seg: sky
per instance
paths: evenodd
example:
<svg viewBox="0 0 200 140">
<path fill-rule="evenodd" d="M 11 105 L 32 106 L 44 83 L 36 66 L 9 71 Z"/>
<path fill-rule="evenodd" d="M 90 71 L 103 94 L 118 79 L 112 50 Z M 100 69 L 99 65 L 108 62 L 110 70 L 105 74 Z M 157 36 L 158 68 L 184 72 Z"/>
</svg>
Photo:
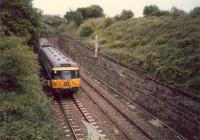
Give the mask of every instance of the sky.
<svg viewBox="0 0 200 140">
<path fill-rule="evenodd" d="M 96 5 L 100 5 L 104 10 L 105 15 L 109 17 L 112 17 L 118 14 L 120 14 L 123 9 L 130 10 L 134 11 L 135 17 L 141 17 L 143 12 L 143 8 L 147 5 L 156 4 L 160 9 L 165 10 L 169 10 L 174 6 L 180 9 L 182 9 L 188 12 L 195 7 L 200 6 L 200 0 L 33 0 L 33 6 L 42 10 L 44 14 L 48 14 L 57 15 L 63 16 L 69 9 L 75 10 L 80 7 L 86 7 L 94 4 Z"/>
</svg>

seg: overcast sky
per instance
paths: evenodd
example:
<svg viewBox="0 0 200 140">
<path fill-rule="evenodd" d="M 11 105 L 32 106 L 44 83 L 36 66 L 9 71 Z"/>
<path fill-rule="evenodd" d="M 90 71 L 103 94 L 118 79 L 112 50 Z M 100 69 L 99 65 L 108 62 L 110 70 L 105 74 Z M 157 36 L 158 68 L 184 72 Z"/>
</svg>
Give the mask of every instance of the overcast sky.
<svg viewBox="0 0 200 140">
<path fill-rule="evenodd" d="M 50 14 L 59 15 L 63 16 L 69 9 L 70 7 L 73 11 L 79 7 L 85 7 L 94 4 L 100 5 L 104 10 L 104 13 L 108 16 L 114 16 L 118 14 L 124 9 L 128 10 L 132 10 L 135 14 L 136 17 L 142 16 L 143 10 L 146 4 L 147 5 L 153 4 L 157 5 L 160 9 L 166 10 L 170 10 L 172 6 L 175 6 L 186 11 L 190 11 L 193 7 L 200 6 L 200 0 L 33 0 L 33 3 L 34 7 L 41 9 L 44 13 L 45 14 Z"/>
</svg>

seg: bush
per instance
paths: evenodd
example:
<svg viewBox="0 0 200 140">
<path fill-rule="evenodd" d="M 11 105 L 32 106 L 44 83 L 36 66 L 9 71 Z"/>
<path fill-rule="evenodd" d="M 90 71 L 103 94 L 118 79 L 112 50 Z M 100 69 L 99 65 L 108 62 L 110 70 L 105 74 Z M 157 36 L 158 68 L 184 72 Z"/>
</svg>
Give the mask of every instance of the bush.
<svg viewBox="0 0 200 140">
<path fill-rule="evenodd" d="M 81 14 L 83 18 L 84 19 L 95 18 L 99 17 L 103 17 L 104 16 L 103 9 L 98 5 L 91 5 L 91 6 L 83 8 L 79 8 L 75 11 L 82 13 Z"/>
<path fill-rule="evenodd" d="M 67 12 L 64 17 L 66 18 L 68 23 L 70 22 L 74 22 L 75 25 L 78 26 L 83 22 L 83 18 L 80 12 L 78 11 L 69 11 L 71 12 Z"/>
<path fill-rule="evenodd" d="M 168 37 L 164 36 L 159 36 L 156 40 L 156 44 L 161 45 L 165 44 L 166 42 L 167 44 L 168 39 L 169 41 Z"/>
<path fill-rule="evenodd" d="M 174 17 L 177 17 L 186 15 L 186 12 L 183 10 L 181 10 L 175 7 L 172 7 L 171 12 L 170 10 L 170 14 Z"/>
<path fill-rule="evenodd" d="M 75 12 L 74 15 L 73 20 L 76 26 L 78 26 L 82 24 L 83 20 L 83 18 L 80 12 Z"/>
<path fill-rule="evenodd" d="M 0 87 L 0 128 L 0 139 L 63 139 L 63 137 L 56 127 L 57 127 L 53 121 L 53 117 L 50 109 L 50 105 L 49 101 L 43 94 L 41 85 L 38 74 L 39 70 L 37 59 L 36 55 L 25 45 L 21 39 L 14 37 L 5 37 L 0 39 Z"/>
<path fill-rule="evenodd" d="M 155 5 L 151 5 L 149 6 L 145 6 L 144 10 L 143 11 L 143 15 L 146 16 L 152 16 L 156 13 L 160 11 L 158 7 Z"/>
<path fill-rule="evenodd" d="M 92 18 L 103 17 L 104 16 L 103 11 L 103 9 L 98 5 L 90 5 L 92 6 L 88 7 L 88 13 L 87 18 Z"/>
<path fill-rule="evenodd" d="M 42 19 L 41 14 L 37 9 L 32 6 L 31 0 L 15 0 L 17 1 L 11 0 L 4 0 L 0 2 L 0 19 L 1 23 L 4 27 L 3 30 L 4 28 L 5 35 L 15 35 L 19 37 L 23 37 L 26 38 L 31 45 L 35 45 L 37 44 L 37 40 L 39 36 L 41 28 L 42 28 Z"/>
<path fill-rule="evenodd" d="M 122 20 L 125 20 L 130 19 L 134 17 L 134 13 L 130 10 L 123 10 L 120 15 L 117 15 L 113 18 L 117 21 Z"/>
<path fill-rule="evenodd" d="M 92 26 L 88 25 L 83 25 L 85 26 L 81 27 L 80 36 L 83 37 L 87 37 L 91 35 L 94 31 L 93 32 Z"/>
<path fill-rule="evenodd" d="M 157 11 L 156 10 L 153 14 L 152 12 L 152 16 L 168 16 L 169 15 L 169 11 L 161 10 Z"/>
<path fill-rule="evenodd" d="M 121 12 L 120 19 L 122 20 L 126 20 L 131 18 L 134 17 L 134 13 L 130 10 L 124 10 Z"/>
<path fill-rule="evenodd" d="M 104 27 L 108 27 L 109 26 L 113 23 L 113 19 L 111 18 L 106 18 L 104 22 Z"/>
<path fill-rule="evenodd" d="M 190 12 L 190 16 L 193 17 L 200 17 L 200 7 L 196 7 Z"/>
<path fill-rule="evenodd" d="M 180 39 L 175 41 L 175 45 L 180 48 L 184 48 L 188 46 L 192 46 L 191 45 L 193 46 L 197 43 L 199 42 L 197 41 L 192 38 L 183 38 L 185 39 Z"/>
<path fill-rule="evenodd" d="M 116 41 L 112 42 L 109 46 L 109 48 L 120 48 L 125 47 L 125 43 L 122 41 Z"/>
<path fill-rule="evenodd" d="M 61 25 L 63 23 L 63 19 L 59 16 L 55 15 L 44 15 L 44 22 L 55 27 Z"/>
<path fill-rule="evenodd" d="M 120 15 L 117 15 L 113 18 L 117 21 L 121 20 Z"/>
<path fill-rule="evenodd" d="M 28 91 L 32 90 L 30 85 L 28 84 L 35 84 L 33 83 L 38 80 L 36 79 L 38 72 L 38 71 L 35 54 L 30 53 L 30 52 L 29 48 L 27 46 L 23 45 L 21 39 L 11 37 L 9 38 L 4 38 L 0 40 L 0 42 L 4 42 L 0 44 L 1 53 L 0 60 L 1 60 L 0 65 L 1 72 L 0 83 L 0 88 L 4 89 L 8 89 L 11 91 Z"/>
<path fill-rule="evenodd" d="M 131 42 L 130 45 L 132 48 L 136 48 L 135 47 L 140 45 L 143 46 L 147 44 L 148 42 L 149 41 L 145 38 L 140 36 L 136 36 Z"/>
</svg>

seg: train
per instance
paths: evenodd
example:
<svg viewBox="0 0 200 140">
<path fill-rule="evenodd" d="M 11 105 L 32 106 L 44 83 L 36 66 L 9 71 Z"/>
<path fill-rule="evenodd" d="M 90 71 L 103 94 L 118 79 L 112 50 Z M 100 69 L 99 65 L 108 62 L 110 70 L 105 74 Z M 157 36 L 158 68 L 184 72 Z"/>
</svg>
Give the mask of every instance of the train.
<svg viewBox="0 0 200 140">
<path fill-rule="evenodd" d="M 47 75 L 48 79 L 49 80 L 50 80 L 51 89 L 55 92 L 53 93 L 63 93 L 61 94 L 70 93 L 77 93 L 79 90 L 80 86 L 80 82 L 79 67 L 77 64 L 67 57 L 56 48 L 52 45 L 49 42 L 46 38 L 40 38 L 39 41 L 39 59 L 41 64 Z"/>
</svg>

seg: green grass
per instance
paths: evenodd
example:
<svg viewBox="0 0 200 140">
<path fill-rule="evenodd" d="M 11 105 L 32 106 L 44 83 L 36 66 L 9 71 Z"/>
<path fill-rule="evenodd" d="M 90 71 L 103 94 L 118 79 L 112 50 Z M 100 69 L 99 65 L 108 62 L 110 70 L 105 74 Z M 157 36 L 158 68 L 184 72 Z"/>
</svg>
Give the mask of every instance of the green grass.
<svg viewBox="0 0 200 140">
<path fill-rule="evenodd" d="M 65 28 L 63 28 L 62 33 L 65 34 L 72 35 L 72 37 L 81 39 L 82 41 L 89 40 L 93 40 L 97 34 L 100 38 L 100 51 L 109 55 L 119 60 L 124 61 L 149 73 L 154 77 L 160 80 L 163 80 L 184 90 L 188 90 L 197 95 L 200 95 L 200 17 L 193 18 L 187 15 L 188 16 L 176 17 L 169 16 L 153 17 L 144 17 L 135 19 L 131 19 L 124 21 L 117 21 L 113 20 L 109 22 L 102 18 L 101 21 L 95 22 L 95 19 L 86 21 L 78 28 L 70 25 L 64 24 Z M 94 32 L 88 37 L 79 37 L 80 27 L 88 24 L 92 25 Z"/>
</svg>

